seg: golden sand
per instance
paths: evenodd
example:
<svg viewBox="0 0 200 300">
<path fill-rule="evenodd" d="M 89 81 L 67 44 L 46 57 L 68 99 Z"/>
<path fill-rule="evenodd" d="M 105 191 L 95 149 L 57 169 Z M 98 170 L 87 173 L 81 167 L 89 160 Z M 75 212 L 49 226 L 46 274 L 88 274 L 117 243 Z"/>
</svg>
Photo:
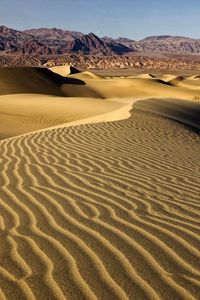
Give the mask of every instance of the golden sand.
<svg viewBox="0 0 200 300">
<path fill-rule="evenodd" d="M 33 84 L 37 70 L 25 70 L 32 78 L 31 85 L 24 87 L 22 83 L 15 85 L 15 94 L 12 94 L 8 73 L 4 87 L 5 95 L 0 96 L 1 138 L 5 138 L 0 142 L 1 176 L 0 201 L 0 299 L 142 299 L 199 299 L 200 283 L 200 215 L 199 136 L 200 106 L 197 100 L 193 100 L 200 92 L 200 85 L 191 83 L 195 78 L 177 80 L 168 77 L 160 79 L 149 76 L 142 78 L 106 79 L 86 74 L 79 73 L 67 76 L 67 80 L 75 79 L 84 81 L 84 85 L 78 86 L 76 81 L 67 83 L 59 78 L 53 79 L 57 96 L 51 94 L 51 75 L 45 73 L 45 82 L 38 86 Z"/>
</svg>

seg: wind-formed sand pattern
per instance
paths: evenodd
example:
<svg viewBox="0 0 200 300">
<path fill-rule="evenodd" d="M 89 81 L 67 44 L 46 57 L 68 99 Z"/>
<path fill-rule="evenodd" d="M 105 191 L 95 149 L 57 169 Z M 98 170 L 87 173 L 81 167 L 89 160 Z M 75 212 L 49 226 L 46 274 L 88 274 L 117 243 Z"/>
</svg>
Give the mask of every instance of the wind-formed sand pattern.
<svg viewBox="0 0 200 300">
<path fill-rule="evenodd" d="M 87 86 L 96 92 L 104 94 L 99 101 L 116 101 L 112 114 L 111 106 L 103 110 L 95 123 L 94 110 L 84 118 L 89 118 L 82 124 L 75 126 L 53 124 L 55 127 L 24 134 L 0 141 L 1 175 L 0 202 L 0 299 L 150 299 L 199 299 L 200 289 L 200 178 L 199 174 L 200 166 L 199 154 L 200 138 L 199 134 L 198 101 L 178 99 L 193 99 L 195 93 L 193 88 L 179 87 L 180 83 L 173 85 L 165 85 L 161 79 L 140 78 L 108 80 L 94 77 L 85 81 Z M 145 98 L 143 94 L 149 94 L 148 98 L 159 98 L 134 102 L 130 117 L 119 121 L 121 108 L 126 107 L 134 99 Z M 123 86 L 129 86 L 132 79 L 132 84 L 124 99 L 114 100 L 115 94 L 123 92 Z M 116 120 L 109 121 L 109 117 L 117 110 Z M 112 100 L 107 100 L 105 93 L 113 93 Z M 5 122 L 17 122 L 9 115 Z M 116 81 L 120 86 L 119 90 L 112 88 Z M 80 79 L 81 74 L 73 74 L 75 79 Z M 86 97 L 81 108 L 90 100 Z M 129 94 L 133 93 L 133 99 L 128 101 Z M 168 96 L 160 100 L 162 93 Z M 51 97 L 46 96 L 50 106 Z M 83 73 L 81 81 L 87 76 Z M 18 102 L 19 96 L 13 95 Z M 80 121 L 81 114 L 75 119 Z"/>
</svg>

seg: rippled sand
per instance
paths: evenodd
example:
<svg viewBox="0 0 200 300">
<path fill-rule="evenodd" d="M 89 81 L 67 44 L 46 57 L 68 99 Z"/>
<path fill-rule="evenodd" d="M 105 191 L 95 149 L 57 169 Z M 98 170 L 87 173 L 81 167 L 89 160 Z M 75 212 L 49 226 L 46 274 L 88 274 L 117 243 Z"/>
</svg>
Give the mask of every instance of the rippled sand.
<svg viewBox="0 0 200 300">
<path fill-rule="evenodd" d="M 53 128 L 44 129 L 48 124 L 34 132 L 25 134 L 19 130 L 20 135 L 0 141 L 1 176 L 0 199 L 0 299 L 153 299 L 199 299 L 200 285 L 200 178 L 199 174 L 200 166 L 199 106 L 197 101 L 181 100 L 172 95 L 170 100 L 163 96 L 173 93 L 193 99 L 194 91 L 191 87 L 185 91 L 186 87 L 179 87 L 180 83 L 176 82 L 169 86 L 152 79 L 143 78 L 138 80 L 146 80 L 147 87 L 153 86 L 148 100 L 136 101 L 144 93 L 135 80 L 127 98 L 107 100 L 105 93 L 112 92 L 102 88 L 103 98 L 93 99 L 99 103 L 92 108 L 89 104 L 83 113 L 83 107 L 92 100 L 84 99 L 78 109 L 62 105 L 61 111 L 55 106 L 52 112 L 47 110 L 46 120 L 52 118 L 54 110 L 59 122 L 51 124 Z M 60 122 L 65 111 L 74 116 L 73 123 Z M 106 80 L 97 78 L 87 81 L 88 88 L 94 87 L 95 81 Z M 113 90 L 113 94 L 122 93 L 124 83 L 122 79 L 121 88 Z M 0 99 L 10 98 L 7 109 L 12 109 L 11 94 Z M 100 84 L 96 81 L 96 89 L 99 93 Z M 54 97 L 51 102 L 59 101 L 60 97 Z M 129 118 L 128 110 L 134 101 Z M 6 122 L 15 120 L 10 115 Z M 43 96 L 45 101 L 53 96 Z M 101 110 L 99 116 L 96 107 Z M 28 96 L 33 100 L 35 95 Z M 88 108 L 89 114 L 84 115 Z M 128 98 L 132 92 L 133 98 Z M 30 116 L 28 108 L 26 115 Z M 10 128 L 10 137 L 13 132 Z M 25 122 L 24 128 L 29 124 Z"/>
</svg>

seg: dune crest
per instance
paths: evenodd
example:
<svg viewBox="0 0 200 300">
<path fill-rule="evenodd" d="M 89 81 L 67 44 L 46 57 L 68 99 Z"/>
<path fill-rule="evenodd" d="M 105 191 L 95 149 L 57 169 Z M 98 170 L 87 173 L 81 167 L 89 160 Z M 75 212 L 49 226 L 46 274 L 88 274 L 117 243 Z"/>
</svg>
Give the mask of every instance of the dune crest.
<svg viewBox="0 0 200 300">
<path fill-rule="evenodd" d="M 76 68 L 70 65 L 65 65 L 63 66 L 57 66 L 49 68 L 49 70 L 50 70 L 55 73 L 65 77 L 66 76 L 72 74 L 76 74 L 81 72 Z"/>
</svg>

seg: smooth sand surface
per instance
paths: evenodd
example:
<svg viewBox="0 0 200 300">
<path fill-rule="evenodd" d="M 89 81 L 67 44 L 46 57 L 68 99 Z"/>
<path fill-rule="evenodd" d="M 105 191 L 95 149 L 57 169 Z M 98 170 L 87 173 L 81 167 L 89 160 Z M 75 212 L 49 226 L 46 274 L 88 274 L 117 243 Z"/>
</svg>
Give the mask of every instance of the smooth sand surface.
<svg viewBox="0 0 200 300">
<path fill-rule="evenodd" d="M 0 96 L 0 116 L 1 120 L 0 133 L 0 139 L 4 139 L 10 137 L 37 130 L 44 128 L 51 127 L 60 124 L 79 120 L 114 111 L 119 109 L 125 105 L 124 102 L 109 100 L 103 101 L 105 100 L 94 98 L 87 98 L 59 97 L 34 94 L 18 94 L 16 95 L 10 95 Z"/>
<path fill-rule="evenodd" d="M 195 83 L 188 88 L 188 86 L 179 86 L 179 82 L 181 77 L 179 76 L 171 77 L 171 80 L 163 78 L 155 78 L 148 74 L 143 74 L 140 76 L 135 76 L 132 78 L 113 78 L 109 79 L 97 78 L 93 78 L 91 77 L 86 79 L 85 72 L 77 74 L 69 75 L 68 78 L 80 80 L 86 82 L 87 87 L 92 90 L 99 94 L 103 98 L 127 98 L 127 97 L 135 99 L 154 97 L 171 98 L 171 97 L 181 99 L 194 99 L 195 96 L 200 95 L 200 79 L 198 84 L 194 87 Z M 62 86 L 62 90 L 67 91 L 68 85 Z"/>
<path fill-rule="evenodd" d="M 200 85 L 186 83 L 186 86 L 180 86 L 181 77 L 174 77 L 170 81 L 152 77 L 153 75 L 138 76 L 134 78 L 108 79 L 95 75 L 90 72 L 85 72 L 73 74 L 64 77 L 49 70 L 38 68 L 29 68 L 6 68 L 0 69 L 0 94 L 0 116 L 1 120 L 0 135 L 0 139 L 3 139 L 29 132 L 46 128 L 65 123 L 79 120 L 105 114 L 117 110 L 122 107 L 139 99 L 156 98 L 190 99 L 191 100 L 200 95 Z M 190 82 L 197 81 L 197 80 L 188 80 Z M 192 102 L 188 105 L 193 105 Z"/>
<path fill-rule="evenodd" d="M 84 72 L 70 75 L 65 78 L 49 79 L 53 75 L 45 74 L 47 80 L 39 85 L 40 94 L 33 83 L 38 70 L 25 70 L 26 75 L 32 73 L 31 93 L 23 94 L 24 87 L 21 82 L 19 93 L 12 94 L 11 84 L 7 76 L 6 93 L 0 97 L 0 118 L 2 122 L 0 148 L 1 173 L 0 188 L 0 299 L 75 299 L 79 300 L 86 299 L 167 299 L 199 299 L 200 287 L 200 161 L 199 157 L 200 149 L 200 101 L 191 99 L 198 95 L 197 84 L 191 84 L 189 88 L 180 86 L 179 81 L 199 79 L 186 78 L 168 83 L 164 79 L 171 81 L 177 78 L 155 78 L 148 76 L 141 78 L 103 79 Z M 75 80 L 82 80 L 86 89 L 81 91 Z M 51 79 L 55 83 L 57 96 L 51 93 Z M 80 93 L 79 97 L 72 97 L 73 93 Z M 64 79 L 73 80 L 69 85 Z"/>
</svg>

